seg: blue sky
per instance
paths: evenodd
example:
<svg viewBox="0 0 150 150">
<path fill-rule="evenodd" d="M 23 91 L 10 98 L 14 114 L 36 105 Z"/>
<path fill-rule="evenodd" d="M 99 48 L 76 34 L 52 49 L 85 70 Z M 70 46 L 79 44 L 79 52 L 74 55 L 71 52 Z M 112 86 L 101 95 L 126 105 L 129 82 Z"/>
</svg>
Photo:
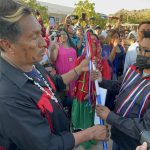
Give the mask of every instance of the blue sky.
<svg viewBox="0 0 150 150">
<path fill-rule="evenodd" d="M 91 0 L 89 1 L 95 3 L 95 10 L 98 12 L 103 13 L 108 15 L 109 14 L 114 13 L 121 9 L 133 10 L 136 9 L 136 10 L 148 8 L 150 9 L 150 0 Z M 78 0 L 40 0 L 38 1 L 43 1 L 55 4 L 59 4 L 60 6 L 60 4 L 66 6 L 74 7 L 74 4 L 78 2 Z"/>
</svg>

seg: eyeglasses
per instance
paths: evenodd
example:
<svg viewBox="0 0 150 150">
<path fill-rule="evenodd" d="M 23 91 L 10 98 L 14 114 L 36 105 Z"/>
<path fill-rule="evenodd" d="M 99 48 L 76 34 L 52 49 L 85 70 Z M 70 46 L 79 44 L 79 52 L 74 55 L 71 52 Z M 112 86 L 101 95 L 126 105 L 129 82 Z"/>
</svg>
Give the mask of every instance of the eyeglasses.
<svg viewBox="0 0 150 150">
<path fill-rule="evenodd" d="M 142 48 L 144 47 L 138 46 L 136 49 L 137 52 L 140 53 L 138 52 L 143 53 L 144 51 L 144 55 L 145 57 L 146 53 L 150 53 L 150 48 L 149 50 Z"/>
</svg>

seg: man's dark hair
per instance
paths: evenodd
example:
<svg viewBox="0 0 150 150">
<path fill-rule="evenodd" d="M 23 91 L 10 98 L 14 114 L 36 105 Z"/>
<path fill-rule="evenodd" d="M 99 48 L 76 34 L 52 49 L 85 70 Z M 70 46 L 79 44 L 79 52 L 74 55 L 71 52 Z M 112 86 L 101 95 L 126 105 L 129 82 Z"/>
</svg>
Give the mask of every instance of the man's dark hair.
<svg viewBox="0 0 150 150">
<path fill-rule="evenodd" d="M 97 29 L 101 30 L 101 28 L 98 24 L 95 28 L 95 30 L 99 30 Z"/>
<path fill-rule="evenodd" d="M 150 26 L 150 20 L 146 21 L 143 21 L 139 23 L 138 30 L 141 26 L 141 25 L 145 24 L 149 24 Z"/>
<path fill-rule="evenodd" d="M 15 0 L 0 0 L 0 39 L 5 39 L 9 40 L 13 42 L 17 42 L 16 41 L 21 33 L 21 29 L 19 25 L 19 23 L 20 19 L 24 16 L 29 15 L 32 13 L 31 9 L 26 6 L 23 5 Z M 4 50 L 1 48 L 0 46 L 0 50 Z"/>
<path fill-rule="evenodd" d="M 112 29 L 108 31 L 108 36 L 110 36 L 112 38 L 115 33 L 116 35 L 116 32 L 119 36 L 120 38 L 120 34 L 118 30 L 116 29 Z"/>
<path fill-rule="evenodd" d="M 35 14 L 36 16 L 40 16 L 40 12 L 37 10 L 35 10 Z"/>
<path fill-rule="evenodd" d="M 77 48 L 72 41 L 70 36 L 69 35 L 68 31 L 64 28 L 61 28 L 58 30 L 59 34 L 62 30 L 63 31 L 67 34 L 69 45 L 75 49 L 77 49 Z"/>
</svg>

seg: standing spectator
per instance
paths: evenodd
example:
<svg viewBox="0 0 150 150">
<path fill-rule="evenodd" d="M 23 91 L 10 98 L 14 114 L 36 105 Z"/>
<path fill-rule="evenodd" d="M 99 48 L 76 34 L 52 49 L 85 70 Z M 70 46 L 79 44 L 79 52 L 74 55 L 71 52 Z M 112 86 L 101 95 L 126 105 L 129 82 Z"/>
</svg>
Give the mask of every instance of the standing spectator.
<svg viewBox="0 0 150 150">
<path fill-rule="evenodd" d="M 111 29 L 108 33 L 107 37 L 108 43 L 109 44 L 103 44 L 102 47 L 102 57 L 107 58 L 112 69 L 112 79 L 117 79 L 123 74 L 123 70 L 125 57 L 125 53 L 123 48 L 120 44 L 119 41 L 120 35 L 118 31 L 113 29 Z"/>
<path fill-rule="evenodd" d="M 102 30 L 100 26 L 98 24 L 95 28 L 95 34 L 99 37 L 100 37 Z"/>
<path fill-rule="evenodd" d="M 129 67 L 131 65 L 135 63 L 136 62 L 137 52 L 137 48 L 139 45 L 139 44 L 143 38 L 143 32 L 146 31 L 150 31 L 150 21 L 143 21 L 145 22 L 141 22 L 138 27 L 138 34 L 137 32 L 138 36 L 138 41 L 137 41 L 132 45 L 130 46 L 126 54 L 124 68 L 124 72 L 126 72 L 126 71 Z"/>
<path fill-rule="evenodd" d="M 117 81 L 108 81 L 104 80 L 100 83 L 100 87 L 101 86 L 108 89 L 108 92 L 115 96 L 115 107 L 114 112 L 109 110 L 106 106 L 97 106 L 97 115 L 108 122 L 111 126 L 112 124 L 111 133 L 111 137 L 113 140 L 113 150 L 135 150 L 138 145 L 140 145 L 140 141 L 141 133 L 144 130 L 150 130 L 150 75 L 150 36 L 149 38 L 145 38 L 140 42 L 140 46 L 139 53 L 136 60 L 136 64 L 131 66 L 130 67 L 123 78 Z"/>
<path fill-rule="evenodd" d="M 78 27 L 77 27 L 76 31 L 76 35 L 78 39 L 78 44 L 79 42 L 77 50 L 77 55 L 78 57 L 81 56 L 83 50 L 85 45 L 84 35 L 84 31 L 82 27 L 80 26 Z M 80 45 L 81 45 L 81 46 L 80 47 Z"/>
<path fill-rule="evenodd" d="M 45 29 L 44 24 L 41 16 L 39 11 L 37 10 L 36 9 L 35 14 L 37 19 L 41 26 L 41 31 L 42 37 L 45 37 L 46 35 L 46 27 Z"/>
<path fill-rule="evenodd" d="M 83 38 L 84 40 L 83 35 L 79 34 L 81 35 L 78 35 L 78 38 L 73 29 L 74 28 L 73 25 L 69 24 L 68 24 L 66 29 L 68 33 L 70 38 L 71 38 L 72 41 L 75 46 L 76 50 L 77 51 L 81 49 L 83 40 Z"/>
</svg>

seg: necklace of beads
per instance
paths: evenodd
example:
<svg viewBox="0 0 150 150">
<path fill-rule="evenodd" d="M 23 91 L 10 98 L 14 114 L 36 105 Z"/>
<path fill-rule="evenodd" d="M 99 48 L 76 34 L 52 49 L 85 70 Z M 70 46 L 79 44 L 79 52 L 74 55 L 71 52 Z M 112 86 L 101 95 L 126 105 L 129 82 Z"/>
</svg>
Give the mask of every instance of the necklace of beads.
<svg viewBox="0 0 150 150">
<path fill-rule="evenodd" d="M 58 101 L 53 92 L 52 93 L 52 89 L 42 75 L 39 71 L 39 70 L 36 69 L 35 66 L 33 66 L 36 70 L 40 76 L 42 80 L 43 80 L 47 88 L 49 89 L 50 93 L 47 91 L 37 82 L 31 77 L 30 77 L 26 74 L 24 72 L 24 74 L 29 80 L 33 81 L 36 86 L 42 91 L 46 93 L 47 97 L 48 96 L 57 103 L 58 103 Z"/>
</svg>

